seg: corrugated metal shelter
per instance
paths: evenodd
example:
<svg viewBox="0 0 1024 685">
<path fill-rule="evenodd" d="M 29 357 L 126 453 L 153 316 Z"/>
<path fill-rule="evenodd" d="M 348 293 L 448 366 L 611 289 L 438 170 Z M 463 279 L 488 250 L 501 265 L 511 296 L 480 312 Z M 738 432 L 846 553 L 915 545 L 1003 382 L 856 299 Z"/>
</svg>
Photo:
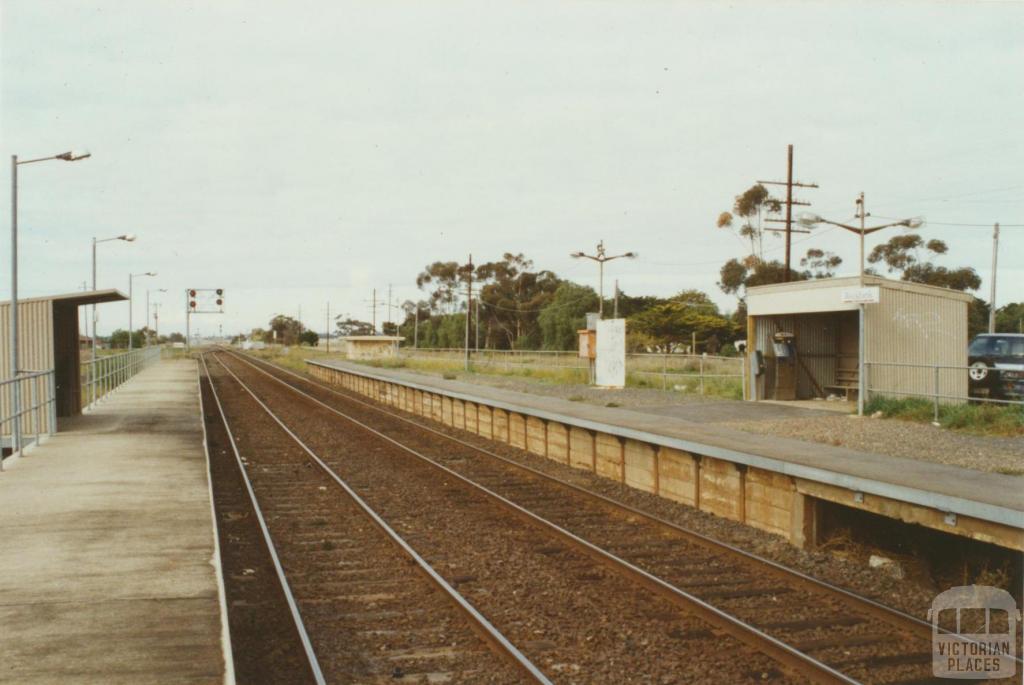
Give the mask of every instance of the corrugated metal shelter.
<svg viewBox="0 0 1024 685">
<path fill-rule="evenodd" d="M 79 316 L 79 306 L 127 300 L 126 296 L 115 288 L 23 299 L 18 302 L 19 346 L 19 365 L 22 371 L 41 371 L 55 369 L 57 417 L 73 416 L 82 412 Z M 5 379 L 12 378 L 10 347 L 10 301 L 0 302 L 0 358 Z M 6 417 L 11 411 L 11 398 L 9 388 L 0 394 L 0 410 Z M 44 426 L 45 431 L 54 430 L 57 427 Z M 28 417 L 23 422 L 26 431 Z"/>
<path fill-rule="evenodd" d="M 859 313 L 858 295 L 877 294 L 877 301 L 864 304 L 864 339 L 869 387 L 897 396 L 919 395 L 930 396 L 935 392 L 935 370 L 910 365 L 966 366 L 968 339 L 967 307 L 972 298 L 969 294 L 937 287 L 865 275 L 862 286 L 860 277 L 831 278 L 751 287 L 747 292 L 749 356 L 761 352 L 764 372 L 752 379 L 754 363 L 747 363 L 748 400 L 771 399 L 776 388 L 777 358 L 772 336 L 779 332 L 792 333 L 795 352 L 795 399 L 808 399 L 833 394 L 855 396 L 858 383 Z M 939 381 L 941 394 L 947 397 L 967 397 L 968 376 L 964 370 L 943 369 Z"/>
<path fill-rule="evenodd" d="M 406 338 L 402 336 L 372 335 L 368 336 L 360 336 L 346 336 L 342 337 L 346 356 L 350 359 L 371 359 L 397 357 L 399 343 Z"/>
</svg>

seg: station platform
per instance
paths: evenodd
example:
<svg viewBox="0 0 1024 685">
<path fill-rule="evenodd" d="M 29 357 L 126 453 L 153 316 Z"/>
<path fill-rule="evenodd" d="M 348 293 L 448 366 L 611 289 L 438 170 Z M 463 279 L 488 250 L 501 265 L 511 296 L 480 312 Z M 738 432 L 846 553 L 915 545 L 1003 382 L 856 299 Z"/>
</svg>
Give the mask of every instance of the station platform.
<svg viewBox="0 0 1024 685">
<path fill-rule="evenodd" d="M 163 360 L 124 383 L 84 416 L 62 421 L 60 432 L 0 472 L 0 683 L 230 683 L 233 679 L 210 490 L 196 366 L 193 360 Z"/>
<path fill-rule="evenodd" d="M 408 372 L 334 360 L 308 361 L 307 365 L 313 375 L 424 415 L 435 414 L 416 406 L 418 392 L 462 403 L 463 426 L 482 435 L 480 410 L 487 407 L 490 436 L 496 436 L 494 411 L 502 411 L 509 426 L 523 416 L 523 438 L 514 438 L 506 427 L 502 440 L 549 458 L 562 459 L 568 464 L 586 466 L 586 455 L 577 460 L 573 455 L 573 428 L 588 432 L 597 439 L 590 448 L 594 471 L 602 473 L 601 436 L 614 436 L 623 446 L 617 458 L 614 443 L 604 449 L 607 458 L 603 475 L 788 537 L 802 546 L 814 527 L 803 499 L 827 501 L 1024 551 L 1024 479 L 923 461 L 893 457 L 798 440 L 760 435 L 636 409 L 608 408 Z M 412 399 L 391 397 L 391 384 L 413 391 Z M 471 405 L 478 418 L 472 429 L 466 416 Z M 378 383 L 367 388 L 360 378 Z M 537 421 L 532 435 L 529 418 Z M 451 425 L 442 410 L 441 422 Z"/>
</svg>

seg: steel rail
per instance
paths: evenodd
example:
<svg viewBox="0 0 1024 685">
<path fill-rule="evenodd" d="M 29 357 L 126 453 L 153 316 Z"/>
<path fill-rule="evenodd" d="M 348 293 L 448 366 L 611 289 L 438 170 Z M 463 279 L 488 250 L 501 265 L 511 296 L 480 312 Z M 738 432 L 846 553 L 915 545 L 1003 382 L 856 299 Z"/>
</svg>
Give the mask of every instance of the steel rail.
<svg viewBox="0 0 1024 685">
<path fill-rule="evenodd" d="M 812 590 L 819 591 L 850 604 L 867 615 L 876 617 L 897 629 L 911 631 L 920 638 L 930 640 L 934 632 L 951 635 L 956 633 L 872 599 L 814 577 L 743 549 L 715 539 L 622 502 L 543 472 L 409 418 L 383 408 L 374 403 L 340 392 L 322 383 L 267 361 L 236 353 L 232 350 L 223 350 L 275 380 L 282 381 L 253 363 L 253 359 L 274 369 L 330 393 L 477 451 L 538 478 L 558 485 L 610 507 L 643 519 L 684 537 L 689 541 L 716 551 L 721 551 L 740 556 L 752 562 L 765 566 L 772 572 Z M 1019 655 L 1013 660 L 1024 666 L 1024 655 Z M 980 641 L 960 636 L 965 642 L 980 643 Z"/>
<path fill-rule="evenodd" d="M 403 551 L 434 584 L 448 596 L 470 621 L 472 627 L 492 649 L 508 659 L 533 682 L 543 685 L 553 685 L 549 679 L 479 611 L 459 593 L 375 511 L 332 469 L 281 420 L 230 368 L 214 355 L 215 359 L 279 426 L 325 473 L 341 487 L 354 503 Z"/>
<path fill-rule="evenodd" d="M 856 685 L 860 682 L 855 680 L 807 654 L 681 589 L 528 510 L 486 487 L 479 484 L 375 429 L 272 375 L 254 367 L 291 390 L 402 450 L 496 502 L 526 521 L 547 530 L 576 549 L 601 562 L 613 570 L 674 603 L 770 658 L 791 671 L 819 683 L 840 683 L 844 685 Z M 240 383 L 245 385 L 222 361 L 217 359 Z"/>
<path fill-rule="evenodd" d="M 922 639 L 930 640 L 935 632 L 956 636 L 966 643 L 984 644 L 979 640 L 969 638 L 872 599 L 814 577 L 743 549 L 713 538 L 612 498 L 558 478 L 416 421 L 387 410 L 373 403 L 337 391 L 321 383 L 264 360 L 257 360 L 275 369 L 340 397 L 427 431 L 491 457 L 519 470 L 571 490 L 586 497 L 645 520 L 685 537 L 689 541 L 711 549 L 741 556 L 752 562 L 766 566 L 771 572 L 812 590 L 819 591 L 854 607 L 867 615 L 878 618 L 898 630 L 912 632 Z M 254 365 L 245 355 L 239 355 L 231 351 L 236 357 L 273 378 L 271 374 Z M 1024 666 L 1024 655 L 1018 655 L 1012 659 Z"/>
<path fill-rule="evenodd" d="M 713 550 L 739 556 L 750 562 L 764 566 L 774 573 L 795 581 L 805 587 L 828 594 L 844 602 L 854 603 L 867 614 L 881 619 L 898 629 L 912 631 L 930 640 L 933 625 L 917 617 L 809 575 L 725 542 L 713 538 L 609 497 L 564 480 L 446 433 L 363 400 L 343 393 L 284 368 L 259 360 L 275 369 L 345 399 L 356 403 L 479 452 L 530 475 L 562 487 L 617 510 L 640 518 L 684 537 L 689 541 Z M 284 382 L 251 362 L 248 357 L 231 352 L 236 358 L 273 379 Z"/>
<path fill-rule="evenodd" d="M 299 610 L 279 558 L 263 514 L 256 497 L 221 402 L 210 374 L 204 353 L 200 358 L 220 417 L 226 432 L 238 467 L 264 539 L 301 642 L 308 663 L 317 685 L 326 685 L 326 681 L 307 632 Z"/>
</svg>

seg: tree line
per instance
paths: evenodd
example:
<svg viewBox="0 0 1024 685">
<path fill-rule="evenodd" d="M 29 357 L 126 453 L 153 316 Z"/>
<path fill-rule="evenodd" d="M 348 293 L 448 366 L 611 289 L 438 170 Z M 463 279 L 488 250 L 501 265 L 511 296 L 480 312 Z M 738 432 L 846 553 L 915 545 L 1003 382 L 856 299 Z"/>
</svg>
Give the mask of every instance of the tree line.
<svg viewBox="0 0 1024 685">
<path fill-rule="evenodd" d="M 586 313 L 599 310 L 599 295 L 591 288 L 562 278 L 550 270 L 535 269 L 532 261 L 522 253 L 505 252 L 500 259 L 479 264 L 455 261 L 436 261 L 426 265 L 414 280 L 424 296 L 401 304 L 402 320 L 382 324 L 383 334 L 405 336 L 405 344 L 428 348 L 461 348 L 465 344 L 466 316 L 470 316 L 470 347 L 503 350 L 571 350 L 577 347 L 577 331 L 585 326 Z M 724 312 L 701 290 L 684 290 L 667 298 L 619 292 L 617 298 L 605 298 L 604 309 L 627 319 L 627 347 L 632 351 L 669 352 L 690 351 L 727 354 L 734 353 L 734 342 L 746 336 L 746 288 L 787 281 L 785 262 L 768 257 L 770 234 L 763 223 L 779 216 L 783 205 L 758 183 L 736 196 L 730 210 L 718 214 L 715 230 L 734 232 L 741 249 L 721 266 L 717 286 L 724 293 L 736 296 L 736 309 Z M 917 233 L 904 233 L 876 246 L 867 257 L 868 273 L 965 292 L 977 291 L 982 281 L 972 266 L 951 267 L 937 262 L 948 257 L 949 245 L 938 239 L 925 240 Z M 838 255 L 812 245 L 798 256 L 798 266 L 790 269 L 787 280 L 795 281 L 833 277 L 842 260 Z M 316 344 L 316 335 L 293 318 L 277 314 L 266 329 L 253 330 L 252 339 L 289 344 Z M 1015 331 L 1024 328 L 1024 303 L 1011 303 L 997 310 L 997 331 Z M 335 317 L 336 335 L 374 335 L 374 324 L 346 316 Z M 969 307 L 970 336 L 987 330 L 989 304 L 975 296 Z M 473 307 L 467 308 L 469 283 L 473 288 Z"/>
</svg>

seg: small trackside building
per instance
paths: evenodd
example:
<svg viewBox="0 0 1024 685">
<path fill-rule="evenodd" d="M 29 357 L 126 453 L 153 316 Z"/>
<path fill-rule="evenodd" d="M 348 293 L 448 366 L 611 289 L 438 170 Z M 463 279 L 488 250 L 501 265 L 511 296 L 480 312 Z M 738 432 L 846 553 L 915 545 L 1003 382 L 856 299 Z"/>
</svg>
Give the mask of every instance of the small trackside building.
<svg viewBox="0 0 1024 685">
<path fill-rule="evenodd" d="M 747 338 L 750 342 L 746 368 L 747 400 L 779 399 L 784 400 L 824 398 L 830 395 L 856 399 L 860 383 L 860 339 L 864 344 L 865 401 L 876 394 L 894 397 L 920 396 L 948 401 L 967 397 L 968 304 L 973 298 L 968 294 L 947 289 L 872 276 L 857 276 L 792 282 L 752 287 L 747 290 Z"/>
<path fill-rule="evenodd" d="M 358 336 L 346 336 L 342 338 L 344 345 L 344 350 L 347 358 L 356 360 L 366 359 L 392 358 L 397 356 L 399 343 L 405 339 L 403 336 L 371 335 L 362 335 Z"/>
</svg>

